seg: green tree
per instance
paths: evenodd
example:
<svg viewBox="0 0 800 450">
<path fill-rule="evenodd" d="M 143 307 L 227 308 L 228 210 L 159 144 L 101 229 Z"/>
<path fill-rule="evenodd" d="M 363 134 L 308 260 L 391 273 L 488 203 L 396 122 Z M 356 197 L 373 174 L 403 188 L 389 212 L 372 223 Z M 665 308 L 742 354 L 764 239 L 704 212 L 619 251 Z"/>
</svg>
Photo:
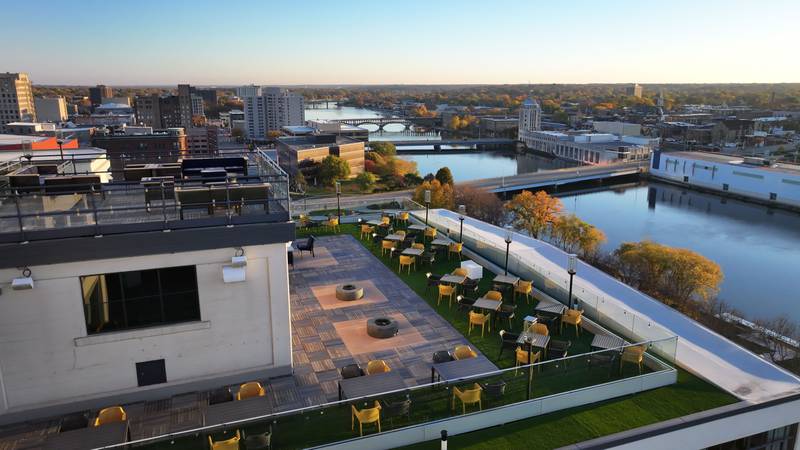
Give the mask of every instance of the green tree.
<svg viewBox="0 0 800 450">
<path fill-rule="evenodd" d="M 452 174 L 449 168 L 445 166 L 441 168 L 436 172 L 435 177 L 441 184 L 448 184 L 452 186 L 454 182 Z"/>
<path fill-rule="evenodd" d="M 374 174 L 365 171 L 361 173 L 356 177 L 355 181 L 363 191 L 367 192 L 371 191 L 374 187 L 377 180 L 377 178 Z"/>
<path fill-rule="evenodd" d="M 332 186 L 336 180 L 342 179 L 348 177 L 350 174 L 350 169 L 349 165 L 345 160 L 333 155 L 328 155 L 322 161 L 319 175 L 323 184 L 330 186 Z"/>
<path fill-rule="evenodd" d="M 529 191 L 524 191 L 515 196 L 506 205 L 506 209 L 512 214 L 512 224 L 515 228 L 525 230 L 532 236 L 538 239 L 541 234 L 556 220 L 558 215 L 563 207 L 559 199 L 550 196 L 544 191 L 537 191 L 535 195 Z"/>
<path fill-rule="evenodd" d="M 393 143 L 389 142 L 371 142 L 370 145 L 371 151 L 376 153 L 384 157 L 387 157 L 396 155 L 396 147 Z"/>
</svg>

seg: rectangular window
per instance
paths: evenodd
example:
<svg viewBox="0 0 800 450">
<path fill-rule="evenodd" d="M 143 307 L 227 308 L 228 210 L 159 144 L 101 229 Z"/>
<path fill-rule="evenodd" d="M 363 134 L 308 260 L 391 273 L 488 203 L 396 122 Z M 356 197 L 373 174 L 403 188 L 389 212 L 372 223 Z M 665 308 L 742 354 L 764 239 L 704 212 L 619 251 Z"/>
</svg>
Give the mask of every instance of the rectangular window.
<svg viewBox="0 0 800 450">
<path fill-rule="evenodd" d="M 183 322 L 200 320 L 199 300 L 197 284 L 196 268 L 192 266 L 175 267 L 87 276 L 80 277 L 87 331 L 90 335 L 104 332 Z"/>
</svg>

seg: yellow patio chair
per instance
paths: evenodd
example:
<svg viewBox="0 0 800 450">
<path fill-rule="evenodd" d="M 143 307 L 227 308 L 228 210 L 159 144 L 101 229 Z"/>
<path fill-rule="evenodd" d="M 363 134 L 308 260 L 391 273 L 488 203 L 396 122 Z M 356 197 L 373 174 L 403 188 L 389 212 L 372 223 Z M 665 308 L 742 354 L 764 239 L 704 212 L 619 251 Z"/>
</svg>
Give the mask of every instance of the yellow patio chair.
<svg viewBox="0 0 800 450">
<path fill-rule="evenodd" d="M 450 285 L 443 284 L 439 284 L 438 289 L 439 294 L 437 301 L 437 306 L 439 306 L 443 297 L 448 297 L 448 307 L 450 307 L 452 303 L 453 298 L 455 295 L 455 287 Z"/>
<path fill-rule="evenodd" d="M 372 375 L 381 373 L 390 372 L 391 369 L 385 360 L 372 360 L 368 362 L 366 370 L 367 375 Z"/>
<path fill-rule="evenodd" d="M 402 272 L 402 268 L 405 266 L 409 267 L 408 268 L 408 273 L 409 275 L 412 267 L 413 266 L 415 266 L 415 262 L 416 260 L 414 256 L 406 255 L 400 255 L 399 260 L 399 268 L 398 273 Z"/>
<path fill-rule="evenodd" d="M 454 348 L 453 354 L 453 358 L 458 360 L 473 358 L 477 357 L 477 353 L 467 345 L 459 345 Z"/>
<path fill-rule="evenodd" d="M 382 216 L 381 219 L 381 223 L 385 225 L 389 225 L 391 222 L 391 218 L 387 216 Z"/>
<path fill-rule="evenodd" d="M 532 281 L 520 280 L 516 285 L 514 291 L 514 300 L 517 294 L 525 295 L 526 299 L 526 303 L 530 302 L 532 291 Z"/>
<path fill-rule="evenodd" d="M 471 332 L 473 326 L 481 326 L 481 337 L 485 336 L 484 335 L 484 329 L 489 320 L 490 314 L 484 314 L 472 311 L 469 311 L 469 321 L 468 336 Z"/>
<path fill-rule="evenodd" d="M 519 346 L 516 349 L 516 362 L 515 367 L 520 368 L 518 367 L 528 365 L 528 351 Z M 535 363 L 541 359 L 541 350 L 536 352 L 531 352 L 530 357 L 530 364 Z M 515 369 L 515 376 L 517 372 L 517 369 Z M 540 370 L 540 366 L 536 368 Z"/>
<path fill-rule="evenodd" d="M 363 239 L 365 237 L 369 238 L 375 230 L 375 228 L 369 225 L 363 224 L 362 224 L 360 228 L 360 238 Z"/>
<path fill-rule="evenodd" d="M 378 400 L 375 399 L 373 408 L 366 408 L 359 410 L 353 405 L 351 405 L 351 431 L 355 430 L 354 429 L 356 419 L 359 424 L 359 432 L 360 436 L 363 436 L 363 425 L 366 424 L 377 423 L 377 429 L 379 434 L 381 432 L 380 415 L 381 406 Z"/>
<path fill-rule="evenodd" d="M 120 406 L 114 406 L 105 408 L 99 411 L 97 416 L 93 424 L 96 427 L 110 423 L 123 422 L 127 421 L 127 415 L 124 409 Z"/>
<path fill-rule="evenodd" d="M 424 232 L 424 238 L 426 241 L 429 237 L 432 241 L 436 238 L 437 232 L 436 228 L 430 227 L 428 227 Z"/>
<path fill-rule="evenodd" d="M 529 331 L 533 332 L 534 334 L 538 334 L 548 336 L 549 334 L 549 330 L 546 324 L 540 323 L 537 322 L 530 326 Z"/>
<path fill-rule="evenodd" d="M 406 235 L 406 231 L 402 230 L 399 230 L 394 233 L 400 236 L 404 239 L 405 239 Z"/>
<path fill-rule="evenodd" d="M 571 309 L 569 309 L 561 316 L 560 328 L 563 333 L 563 328 L 565 324 L 570 325 L 574 325 L 576 331 L 576 335 L 580 336 L 581 325 L 582 321 L 582 315 L 583 311 Z"/>
<path fill-rule="evenodd" d="M 642 371 L 643 357 L 646 350 L 646 345 L 640 345 L 627 347 L 623 350 L 621 357 L 621 364 L 626 363 L 635 364 L 638 368 L 640 375 Z M 622 370 L 622 364 L 619 369 Z"/>
<path fill-rule="evenodd" d="M 394 242 L 389 240 L 383 240 L 382 243 L 382 256 L 384 256 L 387 251 L 391 253 L 391 251 L 394 247 Z"/>
<path fill-rule="evenodd" d="M 331 230 L 336 232 L 340 232 L 339 218 L 337 217 L 331 217 L 327 220 L 326 225 L 331 228 Z"/>
<path fill-rule="evenodd" d="M 478 383 L 474 383 L 471 389 L 462 390 L 457 387 L 453 387 L 453 395 L 450 409 L 455 410 L 455 401 L 457 397 L 462 402 L 462 414 L 465 414 L 467 405 L 473 405 L 477 403 L 479 407 L 479 410 L 482 410 L 481 397 L 482 388 Z"/>
<path fill-rule="evenodd" d="M 421 243 L 415 243 L 410 247 L 412 248 L 424 251 L 425 249 L 425 245 Z"/>
<path fill-rule="evenodd" d="M 450 243 L 448 246 L 448 259 L 449 261 L 451 255 L 455 253 L 458 257 L 461 261 L 461 257 L 463 245 L 462 243 L 457 243 L 453 242 L 455 243 Z"/>
<path fill-rule="evenodd" d="M 239 390 L 236 396 L 236 400 L 244 400 L 249 398 L 260 397 L 265 396 L 265 390 L 259 382 L 255 381 L 253 382 L 248 382 L 241 385 Z"/>
<path fill-rule="evenodd" d="M 400 212 L 397 216 L 396 220 L 397 222 L 401 222 L 406 225 L 408 224 L 410 215 L 409 216 L 409 212 Z"/>
<path fill-rule="evenodd" d="M 469 273 L 467 269 L 459 267 L 460 268 L 456 268 L 450 273 L 453 275 L 458 276 L 462 276 L 467 277 Z"/>
<path fill-rule="evenodd" d="M 208 436 L 209 446 L 211 450 L 239 450 L 239 445 L 241 438 L 239 430 L 237 430 L 235 435 L 231 438 L 226 440 L 218 441 L 214 442 L 210 436 Z"/>
<path fill-rule="evenodd" d="M 497 301 L 502 301 L 502 293 L 498 291 L 490 290 L 491 291 L 487 291 L 485 295 L 483 296 L 485 299 Z"/>
</svg>

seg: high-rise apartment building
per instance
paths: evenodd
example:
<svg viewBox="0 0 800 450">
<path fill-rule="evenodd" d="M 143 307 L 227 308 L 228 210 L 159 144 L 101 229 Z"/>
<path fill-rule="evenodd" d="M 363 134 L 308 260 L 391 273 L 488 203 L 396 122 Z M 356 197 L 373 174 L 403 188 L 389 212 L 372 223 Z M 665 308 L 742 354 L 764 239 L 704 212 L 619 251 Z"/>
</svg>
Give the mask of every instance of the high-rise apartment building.
<svg viewBox="0 0 800 450">
<path fill-rule="evenodd" d="M 26 73 L 10 73 L 0 73 L 0 132 L 6 132 L 6 124 L 13 122 L 35 122 L 37 119 L 34 101 L 30 79 Z"/>
<path fill-rule="evenodd" d="M 524 134 L 528 132 L 541 130 L 541 108 L 537 101 L 529 98 L 522 103 L 519 113 L 518 127 L 518 136 L 519 140 L 523 140 Z"/>
<path fill-rule="evenodd" d="M 248 138 L 265 139 L 270 131 L 279 131 L 281 127 L 303 125 L 305 121 L 303 97 L 286 89 L 275 87 L 264 87 L 252 85 L 237 88 L 237 95 L 244 101 L 245 123 L 245 130 Z"/>
<path fill-rule="evenodd" d="M 203 115 L 202 98 L 193 93 L 194 88 L 187 84 L 180 84 L 178 88 L 178 95 L 167 95 L 161 96 L 157 94 L 146 96 L 136 96 L 135 101 L 137 123 L 155 128 L 170 128 L 181 127 L 187 129 L 192 127 L 192 116 Z"/>
<path fill-rule="evenodd" d="M 113 93 L 111 87 L 104 85 L 97 85 L 97 86 L 89 88 L 89 96 L 92 106 L 95 106 L 101 104 L 103 98 L 109 98 L 113 97 Z"/>
<path fill-rule="evenodd" d="M 641 85 L 634 83 L 633 85 L 626 87 L 626 88 L 625 92 L 627 96 L 633 96 L 639 98 L 643 97 L 642 96 L 643 89 Z"/>
<path fill-rule="evenodd" d="M 66 103 L 64 97 L 55 97 L 51 98 L 35 98 L 34 101 L 38 121 L 45 122 L 60 122 L 64 121 L 68 118 Z"/>
</svg>

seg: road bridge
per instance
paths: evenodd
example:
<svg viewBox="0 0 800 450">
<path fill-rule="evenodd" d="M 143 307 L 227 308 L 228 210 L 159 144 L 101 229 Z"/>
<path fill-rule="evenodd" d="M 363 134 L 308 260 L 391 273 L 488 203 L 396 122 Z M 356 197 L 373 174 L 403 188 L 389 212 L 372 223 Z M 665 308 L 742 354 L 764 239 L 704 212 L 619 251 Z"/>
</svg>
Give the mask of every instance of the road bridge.
<svg viewBox="0 0 800 450">
<path fill-rule="evenodd" d="M 404 130 L 410 130 L 415 126 L 430 128 L 441 126 L 441 119 L 435 118 L 413 117 L 375 117 L 375 118 L 341 119 L 330 120 L 330 122 L 335 122 L 354 126 L 371 125 L 378 127 L 378 131 L 382 131 L 386 125 L 397 124 L 404 126 Z"/>
</svg>

